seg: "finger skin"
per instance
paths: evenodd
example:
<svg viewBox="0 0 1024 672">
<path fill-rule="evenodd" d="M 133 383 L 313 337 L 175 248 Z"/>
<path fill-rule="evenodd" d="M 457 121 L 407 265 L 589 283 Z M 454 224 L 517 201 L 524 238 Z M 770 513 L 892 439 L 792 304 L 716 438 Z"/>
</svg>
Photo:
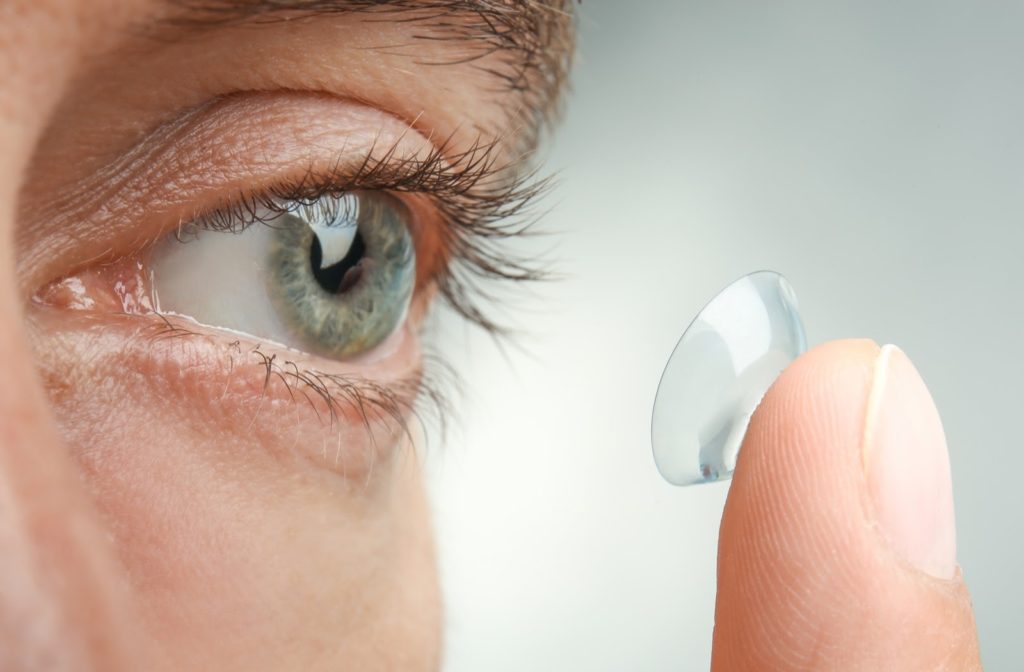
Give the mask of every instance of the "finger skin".
<svg viewBox="0 0 1024 672">
<path fill-rule="evenodd" d="M 932 672 L 940 670 L 973 671 L 981 668 L 970 598 L 959 571 L 952 581 L 939 580 L 909 565 L 889 547 L 873 519 L 860 453 L 864 419 L 878 346 L 870 341 L 837 341 L 805 353 L 778 378 L 752 419 L 730 490 L 721 527 L 712 669 L 717 672 L 814 670 Z"/>
</svg>

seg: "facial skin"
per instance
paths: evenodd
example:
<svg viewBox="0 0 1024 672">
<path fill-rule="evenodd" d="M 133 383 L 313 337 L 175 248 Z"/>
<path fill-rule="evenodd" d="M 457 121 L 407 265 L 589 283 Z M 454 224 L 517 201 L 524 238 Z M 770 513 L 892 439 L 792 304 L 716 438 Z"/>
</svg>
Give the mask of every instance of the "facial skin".
<svg viewBox="0 0 1024 672">
<path fill-rule="evenodd" d="M 421 367 L 417 333 L 448 257 L 438 214 L 427 196 L 403 192 L 417 249 L 416 291 L 405 325 L 368 356 L 339 361 L 216 329 L 152 313 L 149 244 L 174 235 L 176 226 L 250 191 L 374 161 L 414 161 L 440 155 L 453 167 L 486 149 L 498 182 L 519 167 L 560 87 L 572 26 L 560 7 L 511 2 L 498 14 L 404 2 L 368 11 L 362 2 L 285 3 L 57 0 L 5 3 L 0 15 L 0 198 L 5 247 L 0 350 L 11 363 L 0 386 L 0 550 L 0 571 L 11 580 L 0 603 L 0 669 L 434 670 L 440 665 L 441 613 L 429 519 L 414 444 L 419 429 L 408 413 Z M 203 288 L 232 300 L 254 290 L 241 278 L 238 286 Z"/>
</svg>

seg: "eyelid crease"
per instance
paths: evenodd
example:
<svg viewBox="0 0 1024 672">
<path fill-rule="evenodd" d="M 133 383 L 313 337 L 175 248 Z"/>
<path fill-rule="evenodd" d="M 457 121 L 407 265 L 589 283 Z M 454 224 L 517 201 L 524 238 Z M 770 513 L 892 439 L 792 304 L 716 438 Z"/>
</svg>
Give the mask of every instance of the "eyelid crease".
<svg viewBox="0 0 1024 672">
<path fill-rule="evenodd" d="M 572 0 L 508 0 L 498 3 L 487 0 L 171 0 L 171 7 L 178 9 L 163 21 L 168 28 L 216 28 L 239 24 L 261 25 L 342 15 L 362 15 L 368 21 L 414 24 L 417 29 L 410 43 L 405 46 L 414 58 L 422 42 L 445 43 L 458 46 L 460 50 L 436 62 L 414 61 L 424 65 L 450 66 L 471 63 L 496 80 L 499 89 L 516 94 L 518 104 L 509 106 L 512 124 L 524 130 L 520 147 L 534 148 L 545 125 L 558 120 L 575 52 L 576 16 Z M 393 51 L 397 45 L 389 44 L 379 48 Z"/>
</svg>

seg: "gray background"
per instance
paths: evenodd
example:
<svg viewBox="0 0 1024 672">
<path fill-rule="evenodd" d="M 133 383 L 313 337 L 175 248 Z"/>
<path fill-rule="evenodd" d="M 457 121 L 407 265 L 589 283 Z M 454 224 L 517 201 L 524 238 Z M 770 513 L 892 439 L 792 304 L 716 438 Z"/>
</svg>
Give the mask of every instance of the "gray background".
<svg viewBox="0 0 1024 672">
<path fill-rule="evenodd" d="M 660 481 L 649 454 L 649 413 L 661 369 L 681 330 L 713 292 L 745 272 L 768 267 L 786 273 L 798 293 L 811 342 L 861 335 L 900 345 L 919 366 L 943 414 L 953 463 L 961 565 L 972 590 L 987 670 L 1017 670 L 1024 665 L 1018 646 L 1024 590 L 1016 571 L 1024 533 L 1023 455 L 1018 434 L 1024 362 L 1019 351 L 1024 329 L 1020 303 L 1024 150 L 1024 3 L 915 1 L 781 2 L 623 2 L 586 0 L 580 9 L 581 49 L 569 111 L 547 162 L 562 175 L 546 228 L 559 233 L 554 256 L 566 280 L 537 288 L 518 321 L 533 334 L 504 354 L 479 334 L 458 332 L 457 358 L 469 385 L 452 441 L 429 455 L 448 612 L 448 671 L 517 670 L 707 670 L 713 615 L 717 527 L 728 484 L 678 490 Z"/>
</svg>

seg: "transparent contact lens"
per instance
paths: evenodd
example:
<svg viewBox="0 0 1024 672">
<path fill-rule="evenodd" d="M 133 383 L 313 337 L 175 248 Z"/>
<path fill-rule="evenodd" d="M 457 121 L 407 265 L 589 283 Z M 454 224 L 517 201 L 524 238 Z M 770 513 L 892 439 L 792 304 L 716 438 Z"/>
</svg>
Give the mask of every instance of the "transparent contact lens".
<svg viewBox="0 0 1024 672">
<path fill-rule="evenodd" d="M 784 277 L 772 271 L 759 271 L 741 278 L 722 290 L 700 312 L 680 338 L 668 361 L 659 385 L 652 415 L 652 445 L 657 468 L 665 479 L 677 486 L 717 481 L 731 476 L 751 416 L 765 393 L 784 368 L 806 349 L 806 337 L 793 290 Z"/>
</svg>

